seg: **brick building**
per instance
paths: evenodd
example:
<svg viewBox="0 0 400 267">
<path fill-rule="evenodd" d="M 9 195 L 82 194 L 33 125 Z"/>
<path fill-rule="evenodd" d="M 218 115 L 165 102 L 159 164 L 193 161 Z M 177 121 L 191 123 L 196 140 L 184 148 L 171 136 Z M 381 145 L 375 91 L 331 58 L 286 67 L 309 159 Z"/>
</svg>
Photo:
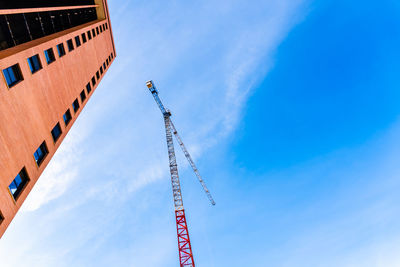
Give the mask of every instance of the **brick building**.
<svg viewBox="0 0 400 267">
<path fill-rule="evenodd" d="M 0 160 L 0 237 L 1 237 L 50 160 L 115 58 L 115 50 L 106 0 L 13 0 L 0 3 Z"/>
</svg>

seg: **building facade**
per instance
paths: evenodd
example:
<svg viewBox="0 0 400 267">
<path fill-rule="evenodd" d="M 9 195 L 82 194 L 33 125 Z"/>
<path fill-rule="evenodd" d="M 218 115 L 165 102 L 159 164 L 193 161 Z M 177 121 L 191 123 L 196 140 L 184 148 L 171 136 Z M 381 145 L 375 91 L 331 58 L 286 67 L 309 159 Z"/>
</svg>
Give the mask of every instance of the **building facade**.
<svg viewBox="0 0 400 267">
<path fill-rule="evenodd" d="M 100 82 L 116 56 L 108 9 L 106 0 L 13 0 L 0 2 L 0 173 L 0 237 L 1 237 L 73 124 Z"/>
</svg>

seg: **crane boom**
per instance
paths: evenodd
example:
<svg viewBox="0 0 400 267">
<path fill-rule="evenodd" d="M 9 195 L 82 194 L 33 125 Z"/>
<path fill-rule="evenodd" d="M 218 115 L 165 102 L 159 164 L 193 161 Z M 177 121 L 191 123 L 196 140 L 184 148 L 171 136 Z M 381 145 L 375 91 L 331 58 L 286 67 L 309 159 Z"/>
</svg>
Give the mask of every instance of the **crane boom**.
<svg viewBox="0 0 400 267">
<path fill-rule="evenodd" d="M 173 133 L 188 161 L 212 204 L 212 205 L 216 205 L 198 170 L 177 131 L 170 118 L 171 114 L 164 106 L 159 97 L 158 92 L 152 81 L 148 81 L 146 84 L 153 96 L 163 115 L 165 127 L 168 151 L 170 172 L 174 203 L 177 229 L 178 243 L 180 267 L 195 267 L 193 256 L 185 214 L 178 171 L 172 136 Z"/>
<path fill-rule="evenodd" d="M 190 155 L 183 142 L 170 118 L 171 114 L 170 111 L 165 108 L 161 100 L 158 95 L 158 92 L 153 82 L 154 81 L 147 81 L 146 84 L 153 96 L 161 111 L 163 115 L 163 116 L 168 115 L 169 119 L 169 126 L 176 139 L 182 150 L 185 156 L 193 170 L 205 192 L 208 198 L 212 205 L 215 205 L 215 202 L 212 196 L 200 174 L 195 164 Z"/>
</svg>

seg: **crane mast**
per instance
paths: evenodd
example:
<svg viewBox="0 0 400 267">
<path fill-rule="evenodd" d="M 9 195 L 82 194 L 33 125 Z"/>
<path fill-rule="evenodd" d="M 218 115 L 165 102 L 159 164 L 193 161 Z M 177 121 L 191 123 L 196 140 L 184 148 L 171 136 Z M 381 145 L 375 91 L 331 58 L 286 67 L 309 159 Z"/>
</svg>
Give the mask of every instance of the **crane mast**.
<svg viewBox="0 0 400 267">
<path fill-rule="evenodd" d="M 180 267 L 195 267 L 189 235 L 183 202 L 177 164 L 176 159 L 172 135 L 173 133 L 184 154 L 196 175 L 212 205 L 216 205 L 198 170 L 171 120 L 171 112 L 165 108 L 158 95 L 158 92 L 152 80 L 145 83 L 153 96 L 163 115 L 165 127 L 169 161 L 174 204 L 177 229 L 178 245 L 179 253 Z"/>
</svg>

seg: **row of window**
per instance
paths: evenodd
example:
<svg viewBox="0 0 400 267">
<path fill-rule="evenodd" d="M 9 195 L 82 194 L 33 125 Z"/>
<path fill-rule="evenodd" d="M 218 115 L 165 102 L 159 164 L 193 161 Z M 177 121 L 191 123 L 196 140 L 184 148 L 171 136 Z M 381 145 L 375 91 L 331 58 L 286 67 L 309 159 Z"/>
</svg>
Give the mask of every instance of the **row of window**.
<svg viewBox="0 0 400 267">
<path fill-rule="evenodd" d="M 114 57 L 113 53 L 111 53 L 102 64 L 99 69 L 96 73 L 86 85 L 86 92 L 84 88 L 80 93 L 78 97 L 72 102 L 72 107 L 74 114 L 77 113 L 80 107 L 79 98 L 82 105 L 88 96 L 91 92 L 96 83 L 96 77 L 99 81 L 100 77 L 109 65 Z M 27 184 L 30 180 L 27 172 L 24 166 L 8 187 L 11 194 L 15 201 L 16 201 Z M 46 141 L 43 141 L 34 153 L 33 155 L 36 163 L 39 168 L 46 157 L 49 153 Z M 62 133 L 62 129 L 58 121 L 50 132 L 53 140 L 54 144 L 58 141 Z M 72 120 L 72 115 L 69 107 L 63 115 L 63 120 L 66 128 Z M 0 210 L 0 225 L 4 219 L 4 217 Z"/>
<path fill-rule="evenodd" d="M 88 31 L 76 36 L 72 39 L 67 40 L 67 47 L 69 52 L 73 51 L 77 47 L 78 47 L 95 37 L 104 31 L 108 30 L 108 24 L 104 23 Z M 12 87 L 24 79 L 20 68 L 19 63 L 17 63 L 3 70 L 3 74 L 5 78 L 8 88 Z M 33 74 L 42 69 L 42 65 L 40 60 L 39 53 L 33 56 L 26 59 L 30 68 L 31 73 Z M 56 60 L 53 48 L 48 48 L 50 49 L 45 50 L 44 53 L 46 60 L 47 66 Z M 60 58 L 66 54 L 66 51 L 64 47 L 64 43 L 61 43 L 56 46 L 59 58 Z M 74 44 L 73 39 L 75 42 L 75 47 Z"/>
</svg>

